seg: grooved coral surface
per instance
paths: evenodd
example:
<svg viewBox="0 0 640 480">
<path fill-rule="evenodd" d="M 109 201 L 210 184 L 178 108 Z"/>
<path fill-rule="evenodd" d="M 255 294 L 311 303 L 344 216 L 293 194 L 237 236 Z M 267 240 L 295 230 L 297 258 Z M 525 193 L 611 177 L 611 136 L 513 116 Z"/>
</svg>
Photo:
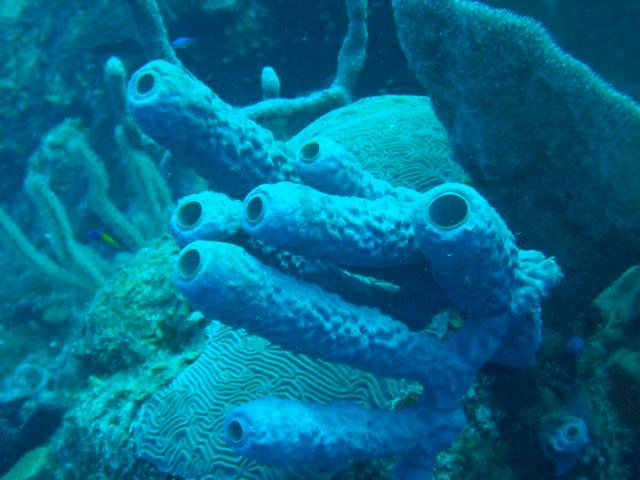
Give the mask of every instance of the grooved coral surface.
<svg viewBox="0 0 640 480">
<path fill-rule="evenodd" d="M 380 406 L 387 405 L 403 392 L 403 382 L 376 379 L 373 375 L 288 352 L 270 344 L 265 340 L 213 322 L 209 343 L 200 358 L 183 372 L 167 387 L 148 399 L 141 409 L 138 421 L 133 428 L 133 437 L 137 447 L 137 454 L 164 471 L 189 478 L 210 475 L 214 478 L 253 480 L 271 480 L 291 478 L 317 478 L 319 473 L 304 469 L 285 469 L 261 466 L 232 452 L 223 440 L 223 425 L 226 414 L 232 409 L 246 402 L 268 395 L 325 403 L 335 400 L 347 400 Z"/>
<path fill-rule="evenodd" d="M 295 136 L 288 144 L 295 149 L 315 136 L 330 138 L 344 145 L 361 163 L 368 171 L 378 178 L 386 180 L 396 186 L 403 186 L 423 192 L 436 185 L 447 181 L 468 182 L 469 178 L 462 168 L 453 159 L 446 131 L 434 113 L 428 97 L 387 95 L 363 99 L 342 108 L 332 111 L 315 121 Z"/>
</svg>

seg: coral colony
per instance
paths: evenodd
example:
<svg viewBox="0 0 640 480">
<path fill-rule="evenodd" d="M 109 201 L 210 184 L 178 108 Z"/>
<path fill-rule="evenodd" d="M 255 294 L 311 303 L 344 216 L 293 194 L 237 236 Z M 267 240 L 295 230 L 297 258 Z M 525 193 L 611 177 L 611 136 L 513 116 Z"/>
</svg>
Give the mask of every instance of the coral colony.
<svg viewBox="0 0 640 480">
<path fill-rule="evenodd" d="M 58 357 L 48 365 L 36 353 L 19 363 L 2 383 L 0 434 L 12 439 L 0 475 L 20 459 L 60 478 L 182 478 L 264 480 L 418 479 L 530 478 L 553 474 L 600 479 L 633 477 L 625 448 L 633 443 L 626 425 L 638 421 L 635 397 L 617 387 L 639 381 L 637 307 L 640 296 L 637 239 L 640 232 L 640 109 L 581 63 L 559 49 L 539 23 L 473 0 L 389 0 L 399 44 L 407 76 L 429 96 L 396 94 L 399 88 L 366 85 L 376 92 L 397 91 L 361 99 L 356 86 L 367 57 L 367 0 L 344 0 L 348 26 L 338 53 L 335 77 L 323 88 L 291 99 L 280 95 L 287 82 L 272 65 L 261 68 L 259 102 L 242 107 L 229 105 L 210 88 L 209 79 L 189 71 L 211 38 L 188 31 L 168 33 L 163 20 L 182 19 L 191 8 L 226 14 L 237 8 L 254 20 L 274 6 L 252 2 L 166 2 L 126 0 L 105 15 L 103 1 L 82 11 L 67 39 L 91 39 L 93 22 L 120 22 L 138 35 L 138 57 L 112 56 L 104 67 L 106 90 L 96 97 L 115 109 L 115 119 L 95 114 L 95 134 L 86 119 L 60 118 L 25 163 L 24 189 L 0 211 L 0 239 L 9 256 L 1 261 L 24 272 L 14 290 L 11 315 L 41 310 L 51 325 L 68 325 L 69 345 L 48 344 Z M 96 43 L 101 66 L 114 45 L 132 45 L 128 30 L 112 31 L 113 43 Z M 24 440 L 43 410 L 50 420 L 37 444 Z M 535 455 L 517 464 L 511 459 L 535 448 Z M 589 303 L 625 269 L 620 279 Z"/>
<path fill-rule="evenodd" d="M 128 107 L 142 131 L 187 163 L 217 189 L 182 199 L 173 215 L 172 232 L 183 247 L 177 262 L 176 282 L 191 304 L 207 317 L 260 336 L 289 351 L 349 366 L 381 376 L 416 381 L 425 389 L 420 399 L 407 408 L 392 410 L 355 402 L 324 403 L 272 396 L 259 397 L 230 409 L 222 425 L 226 445 L 242 456 L 266 466 L 312 465 L 319 468 L 398 455 L 397 478 L 424 478 L 431 475 L 436 454 L 449 447 L 466 422 L 460 403 L 479 369 L 488 361 L 514 366 L 531 365 L 541 340 L 541 301 L 562 276 L 555 261 L 534 250 L 521 250 L 501 217 L 473 187 L 458 183 L 444 183 L 423 193 L 372 178 L 349 151 L 349 144 L 341 145 L 319 133 L 295 149 L 296 140 L 281 142 L 242 111 L 230 106 L 183 68 L 163 60 L 152 61 L 133 74 L 128 87 Z M 339 285 L 331 292 L 304 278 L 304 272 L 279 268 L 266 252 L 274 246 L 285 255 L 351 268 L 365 267 L 383 277 L 385 267 L 402 267 L 409 272 L 430 269 L 435 282 L 425 296 L 441 295 L 463 314 L 464 326 L 442 339 L 414 331 L 377 308 L 356 305 L 340 297 Z M 167 470 L 182 473 L 184 457 L 197 455 L 193 449 L 202 448 L 202 454 L 215 455 L 215 448 L 202 437 L 200 448 L 190 442 L 198 428 L 186 425 L 173 432 L 169 426 L 179 414 L 155 398 L 144 410 L 135 434 L 139 454 Z M 170 387 L 184 395 L 210 397 L 213 384 L 193 381 Z"/>
</svg>

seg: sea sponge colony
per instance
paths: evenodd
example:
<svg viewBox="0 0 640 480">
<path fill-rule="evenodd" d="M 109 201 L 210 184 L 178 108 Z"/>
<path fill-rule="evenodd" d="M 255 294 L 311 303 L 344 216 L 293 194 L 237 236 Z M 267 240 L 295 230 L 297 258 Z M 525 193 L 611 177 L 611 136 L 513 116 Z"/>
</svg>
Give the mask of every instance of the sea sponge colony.
<svg viewBox="0 0 640 480">
<path fill-rule="evenodd" d="M 19 2 L 19 7 L 0 7 L 0 20 L 10 45 L 0 57 L 4 69 L 6 138 L 0 144 L 0 263 L 3 267 L 0 344 L 0 478 L 88 478 L 242 480 L 464 480 L 500 478 L 640 479 L 640 308 L 640 119 L 638 66 L 633 62 L 639 10 L 634 0 L 608 1 L 584 10 L 580 0 L 356 0 L 228 1 L 132 0 L 87 3 L 83 8 L 59 8 L 74 0 Z"/>
<path fill-rule="evenodd" d="M 397 478 L 430 477 L 436 454 L 449 446 L 466 422 L 459 403 L 480 367 L 491 359 L 509 365 L 530 365 L 540 341 L 540 302 L 562 276 L 555 261 L 536 251 L 519 250 L 503 219 L 473 187 L 447 182 L 423 193 L 370 177 L 348 150 L 316 136 L 296 149 L 223 102 L 189 73 L 164 61 L 154 61 L 133 74 L 129 84 L 129 108 L 143 131 L 186 161 L 216 189 L 216 193 L 204 193 L 179 202 L 171 227 L 183 248 L 177 261 L 176 282 L 193 307 L 212 319 L 264 338 L 295 354 L 342 364 L 383 377 L 419 381 L 425 392 L 413 406 L 395 412 L 366 397 L 328 405 L 319 399 L 290 391 L 245 397 L 227 412 L 223 428 L 228 448 L 260 465 L 292 468 L 310 465 L 321 470 L 355 461 L 400 455 Z M 374 300 L 364 307 L 343 299 L 339 286 L 330 292 L 287 268 L 278 268 L 263 261 L 256 245 L 278 249 L 301 259 L 314 259 L 347 271 L 363 267 L 376 278 L 387 280 L 390 268 L 402 268 L 407 279 L 429 268 L 436 282 L 425 288 L 424 296 L 436 296 L 462 313 L 465 325 L 442 339 L 413 330 L 387 313 L 390 307 Z M 173 395 L 161 392 L 150 400 L 135 436 L 142 455 L 168 472 L 185 474 L 166 457 L 198 457 L 198 445 L 183 442 L 178 453 L 161 433 L 183 413 L 167 404 Z M 181 379 L 181 387 L 171 386 L 169 390 L 211 396 L 214 389 L 201 381 Z M 308 166 L 319 153 L 329 151 L 328 167 L 310 172 Z M 337 191 L 332 172 L 347 172 L 346 190 Z M 210 468 L 214 469 L 217 447 L 206 450 Z M 312 178 L 313 189 L 299 179 Z"/>
</svg>

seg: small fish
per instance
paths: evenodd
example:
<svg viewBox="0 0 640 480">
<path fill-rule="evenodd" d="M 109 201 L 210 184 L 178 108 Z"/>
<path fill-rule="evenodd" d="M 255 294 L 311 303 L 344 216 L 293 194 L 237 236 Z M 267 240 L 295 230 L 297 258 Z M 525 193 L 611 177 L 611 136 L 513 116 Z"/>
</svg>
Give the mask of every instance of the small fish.
<svg viewBox="0 0 640 480">
<path fill-rule="evenodd" d="M 95 230 L 91 230 L 87 232 L 87 238 L 93 240 L 99 240 L 117 249 L 121 249 L 120 244 L 109 234 L 103 231 Z"/>
<path fill-rule="evenodd" d="M 171 43 L 174 49 L 187 49 L 191 47 L 196 43 L 196 39 L 191 37 L 186 36 L 182 36 L 173 40 Z"/>
<path fill-rule="evenodd" d="M 580 336 L 572 336 L 569 340 L 566 345 L 566 350 L 570 355 L 578 356 L 585 349 L 586 343 L 584 338 Z"/>
</svg>

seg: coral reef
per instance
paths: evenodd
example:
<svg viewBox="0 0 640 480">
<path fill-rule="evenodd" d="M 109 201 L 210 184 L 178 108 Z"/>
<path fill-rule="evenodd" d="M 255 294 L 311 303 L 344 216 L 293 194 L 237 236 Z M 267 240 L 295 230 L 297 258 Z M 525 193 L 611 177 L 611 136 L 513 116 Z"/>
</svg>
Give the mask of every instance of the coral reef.
<svg viewBox="0 0 640 480">
<path fill-rule="evenodd" d="M 611 376 L 610 395 L 618 410 L 627 423 L 636 428 L 640 427 L 640 417 L 637 413 L 640 405 L 640 348 L 639 308 L 640 294 L 640 267 L 636 265 L 630 268 L 598 296 L 593 302 L 600 314 L 600 321 L 589 341 L 582 367 L 588 369 L 590 364 L 599 365 L 603 372 Z M 635 385 L 630 389 L 630 384 Z"/>
<path fill-rule="evenodd" d="M 285 180 L 298 181 L 297 168 L 287 147 L 296 146 L 295 141 L 282 146 L 266 131 L 258 127 L 220 101 L 198 82 L 167 65 L 156 62 L 144 67 L 133 76 L 130 83 L 129 96 L 133 114 L 143 130 L 183 158 L 196 162 L 191 164 L 216 187 L 233 196 L 243 196 L 253 187 L 245 199 L 243 230 L 251 236 L 305 256 L 317 257 L 344 265 L 372 265 L 372 260 L 367 256 L 360 258 L 360 251 L 366 255 L 375 254 L 375 242 L 367 241 L 367 226 L 353 212 L 366 211 L 365 218 L 374 219 L 374 225 L 380 223 L 381 215 L 354 206 L 361 200 L 326 196 L 293 184 L 257 185 Z M 366 350 L 371 341 L 366 342 L 361 352 L 347 348 L 346 353 L 321 342 L 313 344 L 301 340 L 315 332 L 316 343 L 322 338 L 321 329 L 306 319 L 308 314 L 290 299 L 276 300 L 286 291 L 293 291 L 316 307 L 330 305 L 333 300 L 292 280 L 250 259 L 243 250 L 216 243 L 205 244 L 197 242 L 184 248 L 179 261 L 178 274 L 181 287 L 193 303 L 209 314 L 263 335 L 284 346 L 326 358 L 346 362 L 358 367 L 372 368 Z M 420 248 L 413 251 L 425 255 L 434 270 L 441 287 L 445 290 L 467 317 L 493 315 L 495 311 L 483 311 L 480 302 L 473 299 L 493 298 L 497 312 L 512 294 L 501 297 L 501 285 L 507 285 L 507 292 L 522 280 L 533 296 L 524 293 L 522 305 L 516 300 L 506 308 L 512 312 L 523 312 L 530 320 L 512 323 L 493 319 L 492 329 L 485 327 L 484 348 L 493 355 L 493 360 L 510 365 L 523 365 L 531 362 L 540 340 L 540 322 L 534 299 L 546 293 L 548 286 L 560 278 L 552 263 L 545 263 L 544 257 L 534 252 L 522 252 L 518 254 L 521 272 L 512 276 L 500 268 L 492 269 L 490 256 L 487 264 L 478 263 L 477 272 L 458 277 L 449 273 L 461 267 L 451 267 L 451 258 L 437 256 L 438 248 L 430 244 L 434 240 L 416 233 Z M 447 185 L 440 201 L 437 188 L 432 190 L 434 197 L 427 196 L 424 205 L 435 202 L 434 216 L 442 212 L 442 217 L 426 216 L 440 229 L 455 228 L 465 223 L 471 195 L 463 189 L 460 194 Z M 227 424 L 227 438 L 233 444 L 246 441 L 243 427 L 267 421 L 260 400 L 248 404 L 238 420 L 229 420 Z M 431 395 L 438 397 L 442 385 L 407 369 L 404 359 L 393 359 L 394 369 L 377 362 L 374 371 L 386 375 L 407 376 L 418 379 L 429 387 L 427 398 Z M 312 141 L 298 142 L 300 165 L 314 161 L 321 145 L 328 146 L 314 139 L 319 135 L 314 132 Z M 268 306 L 257 297 L 247 304 L 240 293 L 266 288 L 268 298 L 276 304 Z M 340 225 L 365 225 L 365 229 L 352 237 L 357 240 L 351 247 Z M 466 247 L 455 247 L 454 259 L 472 257 L 465 249 L 478 240 L 454 238 Z M 423 465 L 414 465 L 411 461 L 399 467 L 399 474 L 406 474 L 410 471 L 428 471 L 431 462 L 427 459 Z M 401 212 L 407 205 L 392 202 L 383 194 L 381 211 Z M 450 379 L 455 378 L 468 386 L 467 374 L 447 364 Z M 496 271 L 496 282 L 477 292 L 473 292 L 484 283 L 477 280 L 492 271 Z M 257 449 L 239 450 L 258 460 L 272 457 L 256 444 Z M 472 337 L 482 337 L 482 330 L 475 331 L 466 321 L 461 331 Z M 251 174 L 242 178 L 243 183 L 233 183 L 234 168 Z M 349 141 L 343 139 L 348 151 L 334 152 L 333 157 L 341 158 L 356 154 L 348 150 Z M 373 238 L 398 230 L 373 227 Z M 449 385 L 455 393 L 435 401 L 447 403 L 461 394 L 456 388 Z M 499 343 L 507 331 L 519 347 L 509 347 L 509 342 Z M 379 257 L 397 265 L 398 259 L 383 250 Z M 181 133 L 172 131 L 168 126 L 176 120 L 186 129 Z M 416 206 L 407 208 L 410 214 L 398 224 L 407 224 L 417 210 Z M 489 358 L 480 353 L 470 364 L 481 365 Z M 400 244 L 409 245 L 415 241 L 412 230 Z M 454 357 L 469 348 L 462 339 L 459 351 L 453 347 Z M 278 326 L 281 322 L 288 324 L 294 332 L 282 332 Z M 403 252 L 407 247 L 395 248 L 385 238 L 384 247 Z M 501 243 L 506 236 L 498 234 L 499 240 L 487 240 L 489 246 Z M 343 170 L 339 160 L 336 165 L 328 167 L 330 173 Z M 302 407 L 296 403 L 287 403 L 282 406 L 295 411 Z M 371 354 L 380 360 L 390 353 L 382 354 L 374 349 Z M 418 350 L 409 349 L 409 357 L 419 358 Z M 417 215 L 418 233 L 426 227 Z M 438 352 L 438 347 L 428 344 L 427 351 Z M 488 251 L 492 248 L 476 246 L 477 252 Z M 341 220 L 341 212 L 350 212 L 351 216 Z M 464 339 L 465 335 L 461 332 L 451 338 Z M 428 356 L 418 364 L 430 364 Z M 375 329 L 369 332 L 373 340 L 377 335 Z M 493 260 L 506 265 L 514 261 Z M 193 96 L 188 92 L 201 91 L 201 95 Z M 336 307 L 338 311 L 347 308 L 345 304 Z M 467 278 L 467 283 L 460 284 L 460 278 Z M 506 253 L 504 258 L 513 257 L 513 253 Z M 475 205 L 472 210 L 481 217 Z M 361 192 L 381 187 L 368 187 Z M 324 313 L 330 318 L 337 313 Z M 488 339 L 492 337 L 497 343 L 492 344 Z M 402 12 L 402 4 L 395 9 Z M 418 47 L 419 55 L 426 56 Z M 439 277 L 439 271 L 448 272 Z M 293 325 L 289 317 L 298 322 Z M 346 344 L 350 343 L 347 331 Z M 323 125 L 317 129 L 322 133 Z M 328 238 L 333 240 L 325 245 Z"/>
<path fill-rule="evenodd" d="M 60 479 L 107 478 L 159 479 L 164 477 L 145 462 L 136 461 L 130 444 L 130 428 L 142 402 L 162 385 L 174 378 L 177 373 L 191 363 L 200 352 L 197 346 L 185 347 L 185 351 L 178 355 L 169 355 L 161 351 L 142 364 L 134 376 L 125 371 L 105 378 L 91 377 L 90 384 L 75 395 L 73 408 L 67 412 L 63 425 L 51 441 L 51 460 L 47 478 Z"/>
<path fill-rule="evenodd" d="M 398 476 L 429 475 L 435 454 L 447 446 L 465 421 L 456 405 L 478 369 L 489 359 L 510 365 L 530 364 L 540 342 L 540 300 L 561 276 L 556 264 L 536 251 L 519 251 L 502 220 L 476 191 L 460 184 L 445 184 L 420 195 L 416 191 L 370 199 L 327 195 L 296 183 L 280 182 L 299 178 L 296 169 L 313 158 L 318 145 L 301 147 L 303 158 L 297 165 L 288 148 L 242 114 L 230 108 L 193 77 L 166 62 L 154 61 L 138 70 L 129 81 L 129 104 L 143 131 L 177 153 L 225 193 L 234 196 L 246 194 L 242 214 L 242 230 L 254 239 L 306 256 L 349 266 L 384 267 L 429 262 L 437 282 L 466 317 L 463 327 L 444 342 L 408 330 L 406 326 L 372 308 L 353 306 L 339 297 L 261 263 L 241 247 L 228 243 L 195 241 L 181 250 L 177 270 L 178 285 L 194 306 L 207 315 L 265 337 L 286 348 L 386 376 L 418 380 L 426 389 L 422 406 L 396 413 L 375 413 L 358 406 L 328 407 L 260 398 L 232 410 L 225 425 L 226 439 L 236 451 L 260 463 L 273 464 L 278 451 L 277 465 L 330 464 L 352 457 L 357 460 L 415 451 L 398 466 Z M 376 448 L 354 435 L 347 439 L 330 425 L 331 411 L 339 418 L 342 410 L 381 433 Z M 301 425 L 279 435 L 271 430 L 284 427 L 278 417 L 266 415 L 274 402 L 292 414 L 314 417 L 319 438 Z M 174 218 L 190 217 L 215 219 L 220 202 L 188 202 L 179 207 Z M 218 218 L 221 227 L 202 230 L 210 241 L 237 229 L 237 220 Z M 325 442 L 344 444 L 345 457 L 323 454 Z M 343 151 L 334 159 L 340 171 L 342 162 L 354 163 L 349 151 Z M 301 439 L 296 450 L 288 446 L 286 438 Z M 156 442 L 151 434 L 138 440 L 144 444 Z M 152 456 L 152 460 L 167 469 L 167 461 Z M 197 380 L 184 388 L 199 389 Z M 242 171 L 241 184 L 233 174 Z M 404 446 L 398 450 L 390 446 L 398 442 Z M 357 191 L 366 191 L 354 180 Z M 398 428 L 389 428 L 395 417 Z M 211 205 L 213 212 L 200 211 Z M 395 190 L 389 185 L 380 191 Z"/>
<path fill-rule="evenodd" d="M 253 1 L 105 0 L 44 2 L 0 1 L 0 22 L 6 47 L 0 55 L 3 128 L 0 142 L 0 318 L 0 473 L 10 478 L 146 479 L 212 477 L 286 479 L 518 478 L 623 479 L 639 478 L 640 410 L 638 335 L 638 159 L 640 140 L 638 105 L 605 82 L 638 98 L 635 25 L 640 11 L 633 1 L 596 2 L 587 10 L 579 0 L 437 0 Z M 536 22 L 495 7 L 505 7 L 541 20 L 554 39 Z"/>
</svg>

